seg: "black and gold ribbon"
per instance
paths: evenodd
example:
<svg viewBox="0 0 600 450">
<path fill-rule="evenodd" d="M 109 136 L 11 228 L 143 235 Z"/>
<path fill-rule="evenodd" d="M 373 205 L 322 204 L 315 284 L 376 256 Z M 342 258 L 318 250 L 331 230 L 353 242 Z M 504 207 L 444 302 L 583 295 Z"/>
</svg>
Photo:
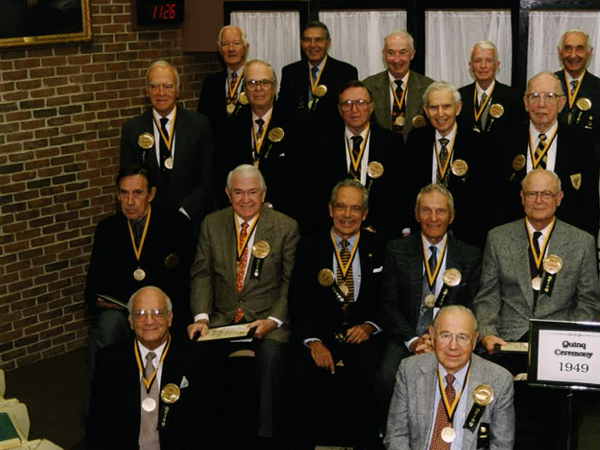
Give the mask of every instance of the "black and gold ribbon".
<svg viewBox="0 0 600 450">
<path fill-rule="evenodd" d="M 144 226 L 143 232 L 140 241 L 139 248 L 136 244 L 135 239 L 131 225 L 130 221 L 127 221 L 131 240 L 136 259 L 139 262 L 146 237 L 149 226 L 150 219 L 151 215 L 151 204 L 148 207 L 148 212 Z"/>
<path fill-rule="evenodd" d="M 533 146 L 533 140 L 531 134 L 531 129 L 529 132 L 529 144 L 530 152 L 532 163 L 532 167 L 533 169 L 537 168 L 540 162 L 545 157 L 555 138 L 558 130 L 558 128 L 556 128 L 553 134 L 547 138 L 547 143 L 544 147 L 539 153 L 539 155 L 536 159 L 536 147 Z"/>
<path fill-rule="evenodd" d="M 140 352 L 138 347 L 137 340 L 134 341 L 134 350 L 139 371 L 146 389 L 148 393 L 155 378 L 159 368 L 162 363 L 163 362 L 170 347 L 171 339 L 170 334 L 168 338 L 167 344 L 163 352 L 159 362 L 149 380 L 144 377 L 144 368 L 140 356 Z"/>
<path fill-rule="evenodd" d="M 333 229 L 330 233 L 331 240 L 333 244 L 336 260 L 341 272 L 343 280 L 345 281 L 349 268 L 351 267 L 355 256 L 358 249 L 358 245 L 360 238 L 360 231 L 357 233 L 353 248 L 351 252 L 350 257 L 346 265 L 342 261 L 341 256 L 335 241 Z"/>
<path fill-rule="evenodd" d="M 438 380 L 438 384 L 445 411 L 448 418 L 448 423 L 453 423 L 453 419 L 464 388 L 467 384 L 470 374 L 471 365 L 471 361 L 469 361 L 469 365 L 465 379 L 462 385 L 464 387 L 456 395 L 454 401 L 450 404 L 446 395 L 445 390 L 443 386 L 442 377 L 438 366 L 437 370 Z"/>
<path fill-rule="evenodd" d="M 350 157 L 350 162 L 354 171 L 360 179 L 360 174 L 358 171 L 364 152 L 364 150 L 370 135 L 370 125 L 371 124 L 367 123 L 366 130 L 366 136 L 361 145 L 359 155 L 355 158 L 352 146 L 348 144 L 347 146 Z"/>
<path fill-rule="evenodd" d="M 171 121 L 171 127 L 168 140 L 163 132 L 162 128 L 159 124 L 153 115 L 154 122 L 156 126 L 159 131 L 161 138 L 165 144 L 169 153 L 171 153 L 172 148 L 172 144 L 174 136 L 174 129 L 177 112 L 177 107 L 175 106 L 173 114 L 173 117 Z"/>
<path fill-rule="evenodd" d="M 565 86 L 567 91 L 568 105 L 569 111 L 572 110 L 574 104 L 578 94 L 579 89 L 580 89 L 583 77 L 585 75 L 585 71 L 578 77 L 577 82 L 577 87 L 572 94 L 570 87 L 570 83 L 568 82 L 568 78 L 567 73 L 565 69 L 563 69 L 563 74 L 565 82 Z"/>
<path fill-rule="evenodd" d="M 479 110 L 474 109 L 474 114 L 475 122 L 476 124 L 479 120 L 488 103 L 490 102 L 494 88 L 495 88 L 495 82 L 490 92 L 485 101 L 480 105 Z M 475 86 L 474 89 L 474 105 L 478 104 L 477 103 L 477 86 Z"/>
<path fill-rule="evenodd" d="M 432 273 L 429 265 L 425 246 L 421 238 L 422 246 L 422 251 L 425 270 L 429 286 L 431 289 L 435 282 L 439 273 L 445 254 L 447 241 L 447 234 L 443 241 L 441 250 L 438 257 L 436 266 Z"/>
<path fill-rule="evenodd" d="M 308 62 L 308 74 L 311 91 L 312 94 L 314 99 L 319 98 L 315 96 L 315 92 L 320 80 L 322 74 L 324 70 L 325 66 L 327 62 L 327 55 L 324 60 L 316 78 L 313 82 L 313 79 L 311 69 L 311 64 L 312 63 Z"/>
<path fill-rule="evenodd" d="M 441 180 L 445 180 L 447 172 L 451 164 L 452 157 L 454 144 L 456 137 L 456 132 L 457 126 L 455 122 L 453 129 L 454 135 L 452 141 L 448 143 L 447 150 L 448 154 L 447 158 L 443 167 L 442 167 L 441 163 L 438 149 L 437 145 L 438 141 L 434 139 L 434 145 L 436 157 L 437 165 L 437 169 Z"/>
<path fill-rule="evenodd" d="M 401 111 L 404 104 L 406 94 L 408 86 L 408 82 L 410 74 L 410 71 L 408 71 L 406 79 L 406 83 L 401 84 L 406 87 L 402 90 L 402 95 L 400 99 L 398 99 L 398 97 L 396 93 L 396 89 L 394 87 L 392 82 L 390 80 L 390 86 L 393 96 L 395 102 L 398 107 L 398 110 Z"/>
<path fill-rule="evenodd" d="M 533 237 L 527 225 L 526 218 L 525 221 L 525 226 L 528 237 L 530 250 L 536 268 L 538 272 L 540 268 L 544 254 L 554 228 L 555 222 L 555 218 L 553 218 L 551 223 L 549 227 L 539 252 L 539 255 L 535 249 L 533 241 Z"/>
<path fill-rule="evenodd" d="M 257 215 L 252 228 L 247 231 L 246 237 L 242 242 L 240 236 L 240 227 L 238 223 L 237 216 L 234 211 L 234 227 L 236 234 L 236 257 L 238 262 L 240 261 L 245 250 L 251 237 L 255 230 L 259 219 L 259 215 Z"/>
</svg>

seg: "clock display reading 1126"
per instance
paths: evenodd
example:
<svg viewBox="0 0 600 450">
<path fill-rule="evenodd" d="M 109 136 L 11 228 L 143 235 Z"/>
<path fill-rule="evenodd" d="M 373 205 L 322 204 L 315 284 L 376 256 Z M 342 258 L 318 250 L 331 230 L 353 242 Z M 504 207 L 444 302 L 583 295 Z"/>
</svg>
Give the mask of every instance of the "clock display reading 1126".
<svg viewBox="0 0 600 450">
<path fill-rule="evenodd" d="M 184 14 L 184 0 L 136 0 L 137 25 L 142 26 L 168 24 L 179 24 L 183 22 Z"/>
</svg>

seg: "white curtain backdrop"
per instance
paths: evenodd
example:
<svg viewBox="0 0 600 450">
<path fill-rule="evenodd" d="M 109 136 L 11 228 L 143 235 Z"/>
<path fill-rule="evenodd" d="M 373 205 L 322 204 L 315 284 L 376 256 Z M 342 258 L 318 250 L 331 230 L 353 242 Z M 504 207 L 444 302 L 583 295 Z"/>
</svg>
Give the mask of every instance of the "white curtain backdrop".
<svg viewBox="0 0 600 450">
<path fill-rule="evenodd" d="M 481 10 L 477 11 L 425 11 L 425 29 L 426 75 L 435 80 L 443 80 L 451 82 L 458 88 L 473 82 L 473 78 L 469 72 L 468 63 L 470 59 L 470 52 L 474 43 L 483 40 L 488 40 L 494 43 L 498 50 L 500 65 L 496 78 L 501 82 L 507 85 L 511 85 L 512 59 L 512 38 L 511 15 L 510 10 Z"/>
<path fill-rule="evenodd" d="M 299 12 L 288 12 L 238 11 L 232 13 L 230 17 L 232 25 L 236 25 L 240 27 L 246 32 L 250 46 L 249 53 L 249 59 L 261 59 L 271 64 L 276 72 L 279 82 L 281 78 L 281 70 L 284 66 L 300 59 L 300 40 L 299 36 L 300 30 Z"/>
<path fill-rule="evenodd" d="M 332 57 L 349 63 L 357 67 L 360 80 L 385 69 L 382 59 L 383 38 L 393 30 L 406 28 L 407 12 L 403 10 L 391 11 L 382 11 L 328 11 L 319 13 L 319 20 L 328 26 L 332 41 L 330 53 Z"/>
<path fill-rule="evenodd" d="M 527 59 L 527 75 L 528 79 L 540 71 L 547 70 L 554 72 L 562 68 L 558 59 L 557 49 L 560 37 L 565 30 L 576 28 L 585 31 L 590 37 L 592 45 L 595 49 L 590 60 L 588 69 L 596 75 L 600 74 L 600 58 L 596 54 L 600 49 L 600 11 L 579 11 L 575 12 L 561 11 L 530 11 L 529 16 L 529 31 Z"/>
</svg>

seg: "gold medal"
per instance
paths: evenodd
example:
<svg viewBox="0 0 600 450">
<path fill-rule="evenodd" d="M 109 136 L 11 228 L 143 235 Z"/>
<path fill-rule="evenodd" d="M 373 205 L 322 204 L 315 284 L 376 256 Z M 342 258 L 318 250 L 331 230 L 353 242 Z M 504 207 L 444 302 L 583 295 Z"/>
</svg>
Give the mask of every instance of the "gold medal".
<svg viewBox="0 0 600 450">
<path fill-rule="evenodd" d="M 170 157 L 165 159 L 164 164 L 167 169 L 172 170 L 174 166 L 174 161 L 172 157 Z"/>
<path fill-rule="evenodd" d="M 180 261 L 180 257 L 175 253 L 171 253 L 166 257 L 165 262 L 164 264 L 167 269 L 173 269 L 177 267 L 179 265 Z"/>
<path fill-rule="evenodd" d="M 279 127 L 274 127 L 276 128 L 271 129 L 268 134 L 268 139 L 272 142 L 276 143 L 281 141 L 284 137 L 285 134 L 283 129 Z"/>
<path fill-rule="evenodd" d="M 156 401 L 150 397 L 146 398 L 142 401 L 142 407 L 145 411 L 150 412 L 154 411 L 156 407 Z"/>
<path fill-rule="evenodd" d="M 512 162 L 512 169 L 516 172 L 521 170 L 525 166 L 526 160 L 524 155 L 520 154 L 516 156 L 515 157 Z"/>
<path fill-rule="evenodd" d="M 343 294 L 345 296 L 347 296 L 349 292 L 349 289 L 347 285 L 343 284 L 339 285 L 338 286 L 340 290 Z"/>
<path fill-rule="evenodd" d="M 456 437 L 456 433 L 454 429 L 449 426 L 442 429 L 441 434 L 442 440 L 447 443 L 450 443 L 454 441 Z"/>
<path fill-rule="evenodd" d="M 543 267 L 545 271 L 552 275 L 559 273 L 563 266 L 563 261 L 559 256 L 555 255 L 548 255 L 543 261 Z"/>
<path fill-rule="evenodd" d="M 154 137 L 152 134 L 148 133 L 144 133 L 138 137 L 138 145 L 142 148 L 147 150 L 152 148 L 153 147 L 155 142 Z"/>
<path fill-rule="evenodd" d="M 401 115 L 399 115 L 395 120 L 395 125 L 400 126 L 400 127 L 404 126 L 405 121 L 405 117 Z"/>
<path fill-rule="evenodd" d="M 424 300 L 425 305 L 429 308 L 434 308 L 436 301 L 435 295 L 431 294 L 431 293 L 427 295 Z"/>
<path fill-rule="evenodd" d="M 461 177 L 465 175 L 468 171 L 468 164 L 463 160 L 459 159 L 452 161 L 451 167 L 452 173 L 457 176 Z"/>
<path fill-rule="evenodd" d="M 235 108 L 236 105 L 233 103 L 231 103 L 226 106 L 227 113 L 230 115 L 234 112 Z"/>
<path fill-rule="evenodd" d="M 332 271 L 330 269 L 324 268 L 319 271 L 317 276 L 319 284 L 324 287 L 331 287 L 334 281 L 334 275 Z"/>
<path fill-rule="evenodd" d="M 494 397 L 493 393 L 493 389 L 488 385 L 483 384 L 476 387 L 473 392 L 473 399 L 476 404 L 480 406 L 486 406 L 492 401 Z"/>
<path fill-rule="evenodd" d="M 576 106 L 582 111 L 588 111 L 592 106 L 592 102 L 588 98 L 582 97 L 576 101 Z"/>
<path fill-rule="evenodd" d="M 533 289 L 537 291 L 539 291 L 541 286 L 541 278 L 538 276 L 536 276 L 536 277 L 532 279 L 531 284 Z"/>
<path fill-rule="evenodd" d="M 324 85 L 318 85 L 315 89 L 313 95 L 318 98 L 323 97 L 327 92 L 327 87 Z"/>
<path fill-rule="evenodd" d="M 252 246 L 252 254 L 255 258 L 259 259 L 263 259 L 267 257 L 269 255 L 270 251 L 270 247 L 268 243 L 264 241 L 259 241 Z"/>
<path fill-rule="evenodd" d="M 425 126 L 426 125 L 426 121 L 423 115 L 416 115 L 412 120 L 412 124 L 414 128 L 420 128 Z"/>
<path fill-rule="evenodd" d="M 248 103 L 248 99 L 246 94 L 244 93 L 246 92 L 241 92 L 238 98 L 238 102 L 242 105 L 247 105 Z"/>
<path fill-rule="evenodd" d="M 134 271 L 133 276 L 136 281 L 142 281 L 145 279 L 146 275 L 145 271 L 143 269 L 139 268 Z"/>
<path fill-rule="evenodd" d="M 367 173 L 371 179 L 377 179 L 382 176 L 384 172 L 384 168 L 382 164 L 376 161 L 373 161 L 368 164 L 367 169 Z"/>
<path fill-rule="evenodd" d="M 450 268 L 452 269 L 447 269 L 443 274 L 443 280 L 444 284 L 450 287 L 455 287 L 459 285 L 461 281 L 461 274 L 459 270 L 454 268 Z"/>
<path fill-rule="evenodd" d="M 504 113 L 504 109 L 502 105 L 497 103 L 490 105 L 490 107 L 489 112 L 490 116 L 496 119 L 500 118 Z"/>
<path fill-rule="evenodd" d="M 180 389 L 176 384 L 170 383 L 165 385 L 161 391 L 160 397 L 164 403 L 171 404 L 176 402 L 180 397 Z"/>
</svg>

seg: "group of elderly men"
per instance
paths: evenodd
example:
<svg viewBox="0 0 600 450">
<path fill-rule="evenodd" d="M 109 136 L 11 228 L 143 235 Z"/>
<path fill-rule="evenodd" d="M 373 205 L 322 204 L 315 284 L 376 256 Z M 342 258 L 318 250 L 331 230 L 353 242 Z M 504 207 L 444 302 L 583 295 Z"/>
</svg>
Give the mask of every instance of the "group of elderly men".
<svg viewBox="0 0 600 450">
<path fill-rule="evenodd" d="M 508 342 L 528 340 L 529 319 L 596 320 L 600 307 L 594 236 L 598 227 L 598 174 L 593 149 L 594 116 L 600 104 L 600 81 L 584 69 L 592 51 L 586 34 L 573 29 L 562 36 L 558 51 L 565 69 L 557 75 L 544 71 L 530 80 L 523 98 L 494 79 L 499 63 L 494 45 L 486 41 L 474 45 L 469 64 L 476 82 L 459 90 L 447 82 L 437 82 L 409 70 L 415 51 L 412 37 L 402 30 L 386 36 L 382 56 L 389 69 L 359 82 L 355 67 L 327 56 L 331 40 L 326 25 L 311 21 L 301 30 L 303 60 L 285 67 L 277 103 L 277 79 L 269 63 L 245 60 L 250 47 L 242 29 L 229 25 L 220 31 L 218 45 L 226 70 L 206 78 L 196 114 L 175 105 L 181 82 L 175 68 L 161 60 L 150 65 L 145 88 L 153 108 L 123 125 L 117 191 L 121 211 L 97 225 L 85 296 L 95 319 L 90 335 L 90 362 L 94 373 L 87 430 L 89 448 L 183 449 L 188 448 L 313 448 L 318 444 L 351 445 L 357 448 L 514 448 L 531 448 L 531 440 L 545 448 L 564 448 L 555 435 L 545 432 L 546 416 L 519 410 L 519 400 L 546 396 L 513 385 L 513 376 L 526 371 L 526 360 L 496 356 L 493 351 Z M 241 349 L 255 355 L 245 383 L 232 382 L 228 360 Z M 545 257 L 553 255 L 564 262 L 551 293 L 540 288 Z M 240 324 L 253 339 L 195 341 L 209 339 L 217 328 Z M 236 399 L 257 394 L 246 415 L 254 427 L 239 429 Z M 516 387 L 517 424 L 512 403 Z M 486 407 L 473 401 L 484 396 Z M 527 111 L 530 124 L 521 123 Z"/>
</svg>

